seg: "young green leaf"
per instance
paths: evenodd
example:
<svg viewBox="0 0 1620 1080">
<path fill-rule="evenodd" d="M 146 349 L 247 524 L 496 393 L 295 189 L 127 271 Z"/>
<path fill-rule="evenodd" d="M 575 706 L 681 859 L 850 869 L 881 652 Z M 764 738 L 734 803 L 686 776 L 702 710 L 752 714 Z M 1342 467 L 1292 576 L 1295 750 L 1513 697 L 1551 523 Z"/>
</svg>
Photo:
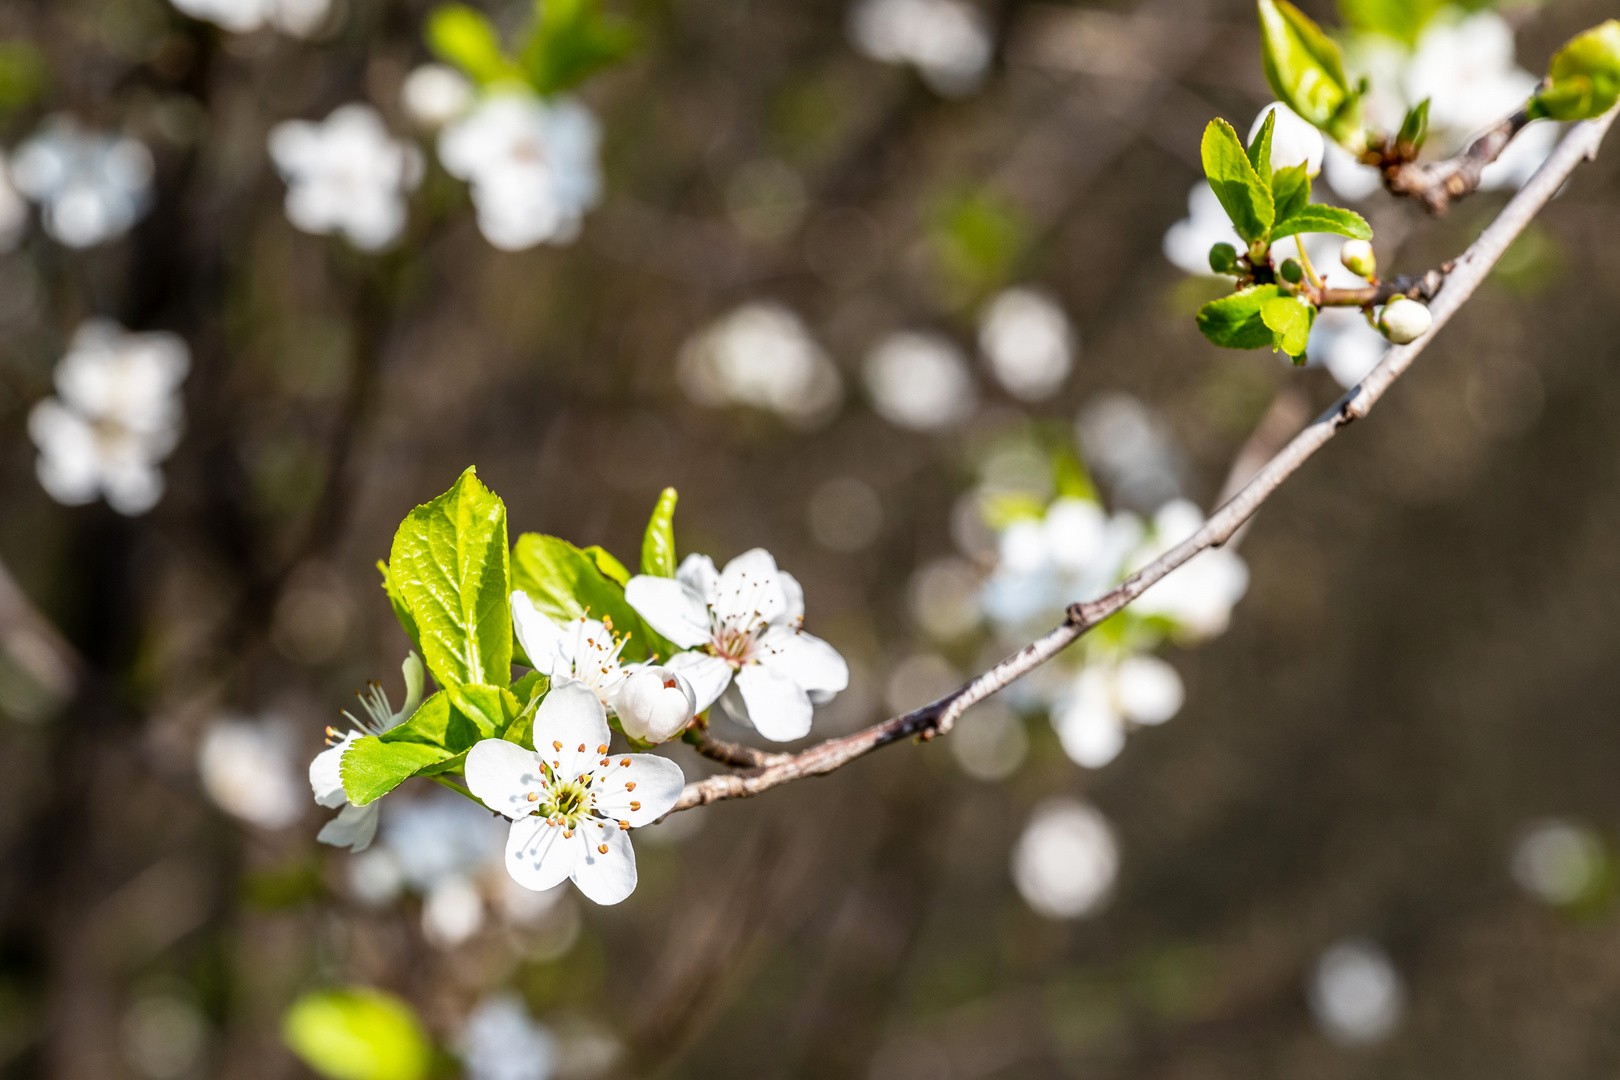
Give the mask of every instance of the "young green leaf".
<svg viewBox="0 0 1620 1080">
<path fill-rule="evenodd" d="M 395 535 L 389 563 L 391 578 L 418 629 L 423 656 L 429 670 L 441 687 L 464 682 L 505 685 L 509 680 L 512 651 L 512 627 L 509 609 L 510 576 L 504 503 L 477 480 L 474 469 L 468 468 L 446 494 L 411 511 Z"/>
<path fill-rule="evenodd" d="M 510 691 L 519 705 L 517 713 L 509 722 L 502 736 L 505 740 L 516 743 L 530 750 L 535 749 L 532 738 L 534 711 L 549 690 L 550 678 L 536 671 L 531 671 L 513 684 Z"/>
<path fill-rule="evenodd" d="M 621 587 L 627 583 L 631 575 L 627 568 L 614 556 L 598 545 L 593 545 L 582 550 L 592 561 L 604 576 L 618 583 Z"/>
<path fill-rule="evenodd" d="M 600 11 L 600 0 L 543 0 L 537 4 L 537 22 L 530 38 L 522 50 L 522 65 L 530 83 L 540 94 L 552 94 L 576 85 L 598 70 L 623 58 L 635 47 L 635 36 L 631 27 L 622 21 L 606 18 Z"/>
<path fill-rule="evenodd" d="M 644 533 L 641 554 L 641 573 L 649 576 L 674 577 L 678 563 L 673 531 L 673 519 L 678 497 L 675 487 L 664 488 L 660 495 Z"/>
<path fill-rule="evenodd" d="M 1420 150 L 1427 138 L 1430 98 L 1425 98 L 1406 114 L 1396 140 L 1397 144 L 1410 156 Z"/>
<path fill-rule="evenodd" d="M 1302 163 L 1277 170 L 1272 174 L 1271 183 L 1275 206 L 1275 223 L 1281 223 L 1298 214 L 1310 203 L 1311 183 L 1306 164 Z M 1274 223 L 1273 234 L 1277 230 Z"/>
<path fill-rule="evenodd" d="M 1588 119 L 1604 114 L 1620 100 L 1620 20 L 1611 19 L 1569 40 L 1554 56 L 1549 66 L 1548 83 L 1531 98 L 1529 113 L 1532 118 L 1545 117 L 1563 121 Z"/>
<path fill-rule="evenodd" d="M 1266 177 L 1271 175 L 1272 144 L 1276 119 L 1276 110 L 1271 110 L 1266 113 L 1261 129 L 1250 142 L 1246 152 L 1252 166 L 1259 176 Z"/>
<path fill-rule="evenodd" d="M 629 660 L 644 660 L 652 650 L 666 657 L 671 654 L 667 643 L 655 636 L 625 600 L 622 586 L 604 574 L 591 556 L 561 538 L 531 533 L 520 536 L 513 552 L 513 587 L 526 593 L 541 612 L 561 623 L 589 613 L 591 618 L 611 620 L 615 630 L 631 634 L 623 655 Z"/>
<path fill-rule="evenodd" d="M 1432 17 L 1446 5 L 1446 0 L 1339 0 L 1339 10 L 1350 27 L 1359 32 L 1380 33 L 1398 40 L 1409 46 L 1415 44 L 1421 32 Z"/>
<path fill-rule="evenodd" d="M 1265 326 L 1273 333 L 1273 345 L 1294 358 L 1304 355 L 1315 314 L 1315 307 L 1295 297 L 1283 295 L 1266 301 L 1261 307 L 1261 316 Z"/>
<path fill-rule="evenodd" d="M 1201 156 L 1208 182 L 1241 236 L 1250 243 L 1265 242 L 1274 222 L 1274 204 L 1269 184 L 1263 181 L 1249 159 L 1246 149 L 1229 123 L 1218 118 L 1209 122 L 1202 141 Z"/>
<path fill-rule="evenodd" d="M 452 703 L 450 692 L 440 692 L 427 699 L 406 722 L 378 736 L 368 736 L 354 741 L 343 755 L 339 772 L 350 803 L 364 805 L 384 795 L 410 777 L 438 771 L 483 738 L 491 737 L 491 726 L 483 716 L 473 717 Z"/>
<path fill-rule="evenodd" d="M 477 84 L 486 85 L 522 79 L 522 72 L 504 52 L 495 28 L 483 14 L 465 4 L 451 3 L 439 6 L 429 13 L 425 29 L 425 38 L 430 49 L 442 59 L 459 68 Z"/>
<path fill-rule="evenodd" d="M 307 993 L 297 999 L 282 1017 L 282 1036 L 285 1043 L 311 1070 L 328 1080 L 424 1080 L 433 1065 L 433 1047 L 412 1010 L 403 1000 L 369 987 L 356 987 Z"/>
<path fill-rule="evenodd" d="M 1309 204 L 1301 208 L 1286 220 L 1278 222 L 1272 230 L 1272 241 L 1289 236 L 1306 233 L 1333 233 L 1354 239 L 1371 240 L 1372 231 L 1365 219 L 1355 212 L 1347 209 L 1317 204 Z"/>
<path fill-rule="evenodd" d="M 1239 349 L 1258 349 L 1274 345 L 1274 335 L 1262 317 L 1262 306 L 1281 295 L 1277 285 L 1259 285 L 1249 287 L 1206 304 L 1198 312 L 1197 323 L 1200 330 L 1209 341 L 1220 347 Z"/>
<path fill-rule="evenodd" d="M 1300 116 L 1328 133 L 1339 142 L 1349 144 L 1359 139 L 1359 101 L 1344 72 L 1339 49 L 1320 27 L 1286 0 L 1258 0 L 1264 72 L 1274 92 Z"/>
<path fill-rule="evenodd" d="M 392 579 L 388 564 L 380 559 L 376 564 L 382 575 L 382 586 L 389 600 L 396 619 L 407 634 L 415 648 L 420 651 L 420 638 L 414 617 Z"/>
<path fill-rule="evenodd" d="M 450 688 L 446 691 L 455 710 L 476 724 L 478 740 L 500 737 L 512 719 L 517 715 L 520 707 L 513 693 L 505 687 L 473 684 L 462 684 Z"/>
</svg>

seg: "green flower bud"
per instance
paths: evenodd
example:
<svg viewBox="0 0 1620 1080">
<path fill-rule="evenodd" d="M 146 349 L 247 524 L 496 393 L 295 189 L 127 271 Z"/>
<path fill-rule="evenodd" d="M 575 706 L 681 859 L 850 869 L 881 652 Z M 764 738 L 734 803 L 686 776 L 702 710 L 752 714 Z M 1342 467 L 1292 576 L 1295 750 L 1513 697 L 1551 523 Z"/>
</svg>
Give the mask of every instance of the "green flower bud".
<svg viewBox="0 0 1620 1080">
<path fill-rule="evenodd" d="M 1341 246 L 1340 261 L 1347 269 L 1361 277 L 1371 280 L 1376 277 L 1376 260 L 1371 242 L 1351 239 Z"/>
<path fill-rule="evenodd" d="M 1422 303 L 1403 297 L 1395 297 L 1384 306 L 1377 325 L 1387 339 L 1396 344 L 1406 344 L 1419 338 L 1431 328 L 1433 319 L 1429 309 Z"/>
<path fill-rule="evenodd" d="M 1228 274 L 1235 273 L 1237 269 L 1237 251 L 1231 243 L 1216 243 L 1209 251 L 1209 265 L 1216 274 Z"/>
<path fill-rule="evenodd" d="M 1302 280 L 1304 275 L 1302 266 L 1296 259 L 1290 258 L 1284 261 L 1280 269 L 1280 276 L 1287 282 L 1291 284 L 1297 284 Z"/>
<path fill-rule="evenodd" d="M 1529 111 L 1532 118 L 1545 117 L 1563 121 L 1587 119 L 1602 115 L 1620 101 L 1620 20 L 1611 19 L 1571 39 L 1554 56 L 1549 66 L 1548 83 L 1530 100 Z"/>
</svg>

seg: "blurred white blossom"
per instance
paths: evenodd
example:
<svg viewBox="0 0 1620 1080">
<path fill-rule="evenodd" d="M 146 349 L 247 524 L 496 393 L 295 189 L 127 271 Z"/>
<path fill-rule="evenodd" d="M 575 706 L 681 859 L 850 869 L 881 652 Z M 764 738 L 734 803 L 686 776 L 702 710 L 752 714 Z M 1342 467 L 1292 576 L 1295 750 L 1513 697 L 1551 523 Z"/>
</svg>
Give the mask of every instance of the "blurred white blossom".
<svg viewBox="0 0 1620 1080">
<path fill-rule="evenodd" d="M 1376 943 L 1363 939 L 1348 939 L 1333 944 L 1318 958 L 1308 985 L 1308 998 L 1311 1009 L 1323 1031 L 1331 1040 L 1344 1045 L 1362 1045 L 1381 1042 L 1394 1032 L 1404 1011 L 1405 991 L 1401 977 L 1386 953 Z"/>
<path fill-rule="evenodd" d="M 288 186 L 285 204 L 288 219 L 302 231 L 320 235 L 341 232 L 360 249 L 374 251 L 388 246 L 399 236 L 407 220 L 404 193 L 415 188 L 421 177 L 422 159 L 415 144 L 391 138 L 378 111 L 365 104 L 353 103 L 339 107 L 323 122 L 284 121 L 271 130 L 268 151 Z"/>
<path fill-rule="evenodd" d="M 1000 531 L 997 567 L 984 587 L 984 611 L 1015 635 L 1017 629 L 1031 622 L 1044 622 L 1071 603 L 1091 599 L 1117 582 L 1125 561 L 1144 535 L 1141 520 L 1128 513 L 1109 515 L 1095 500 L 1061 496 L 1050 504 L 1042 518 L 1018 518 Z"/>
<path fill-rule="evenodd" d="M 1272 137 L 1271 165 L 1272 171 L 1305 163 L 1308 176 L 1315 176 L 1321 171 L 1325 150 L 1325 143 L 1320 130 L 1296 114 L 1286 105 L 1280 102 L 1273 102 L 1260 112 L 1251 126 L 1247 140 L 1252 143 L 1269 115 L 1276 114 Z"/>
<path fill-rule="evenodd" d="M 21 239 L 26 229 L 29 209 L 28 204 L 13 182 L 10 168 L 4 155 L 0 153 L 0 252 L 11 251 Z"/>
<path fill-rule="evenodd" d="M 468 1017 L 454 1043 L 454 1051 L 465 1067 L 467 1080 L 548 1080 L 556 1070 L 558 1057 L 556 1040 L 549 1029 L 531 1018 L 522 1000 L 514 994 L 502 993 L 483 999 Z"/>
<path fill-rule="evenodd" d="M 482 100 L 466 115 L 445 127 L 438 138 L 439 161 L 451 175 L 469 182 L 479 228 L 487 240 L 498 249 L 514 252 L 542 243 L 568 244 L 579 235 L 585 213 L 598 203 L 602 191 L 598 161 L 599 125 L 587 106 L 568 97 L 546 101 L 526 93 L 501 92 Z"/>
<path fill-rule="evenodd" d="M 1055 704 L 1052 720 L 1066 754 L 1079 766 L 1098 769 L 1112 761 L 1123 748 L 1128 724 L 1156 725 L 1171 719 L 1184 703 L 1184 688 L 1177 671 L 1165 661 L 1149 655 L 1131 655 L 1118 660 L 1099 660 L 1083 668 Z"/>
<path fill-rule="evenodd" d="M 256 30 L 268 24 L 287 34 L 305 38 L 322 28 L 330 7 L 330 0 L 171 0 L 178 10 L 197 19 L 212 22 L 231 32 L 244 33 Z"/>
<path fill-rule="evenodd" d="M 1134 608 L 1139 615 L 1160 616 L 1172 622 L 1179 636 L 1196 639 L 1223 633 L 1229 623 L 1232 609 L 1248 588 L 1247 564 L 1234 552 L 1225 547 L 1206 549 L 1150 587 L 1135 601 Z M 1148 541 L 1128 562 L 1130 573 L 1163 555 L 1198 531 L 1206 521 L 1202 512 L 1190 500 L 1178 499 L 1166 504 L 1155 514 Z"/>
<path fill-rule="evenodd" d="M 939 94 L 954 97 L 971 93 L 980 86 L 991 60 L 992 44 L 988 22 L 975 6 L 960 0 L 858 0 L 849 15 L 849 34 L 857 49 L 870 58 L 888 63 L 914 65 L 925 82 Z"/>
<path fill-rule="evenodd" d="M 1324 365 L 1339 384 L 1347 388 L 1357 384 L 1379 362 L 1390 344 L 1381 333 L 1368 323 L 1360 310 L 1352 308 L 1325 308 L 1317 315 L 1307 352 L 1310 362 Z"/>
<path fill-rule="evenodd" d="M 1060 305 L 1050 295 L 1030 287 L 1007 289 L 992 300 L 980 318 L 979 345 L 996 379 L 1017 399 L 1037 402 L 1053 395 L 1071 372 L 1078 343 L 1076 333 Z"/>
<path fill-rule="evenodd" d="M 687 396 L 696 404 L 715 408 L 736 404 L 773 411 L 798 428 L 813 428 L 829 419 L 843 398 L 840 374 L 795 313 L 778 303 L 752 301 L 733 310 L 690 339 L 681 350 L 676 377 Z"/>
<path fill-rule="evenodd" d="M 970 709 L 958 719 L 949 740 L 953 755 L 962 769 L 975 779 L 989 782 L 1002 780 L 1015 773 L 1027 754 L 1029 743 L 1023 720 L 1006 704 L 995 697 Z"/>
<path fill-rule="evenodd" d="M 17 147 L 10 163 L 11 179 L 17 190 L 41 206 L 44 229 L 54 239 L 70 247 L 87 248 L 121 236 L 144 214 L 150 205 L 154 163 L 146 146 L 134 138 L 88 131 L 67 114 L 55 114 L 45 120 L 38 132 Z"/>
<path fill-rule="evenodd" d="M 877 412 L 896 426 L 922 431 L 938 430 L 967 418 L 977 405 L 977 393 L 967 363 L 957 345 L 938 333 L 897 332 L 880 341 L 867 356 L 864 369 L 865 381 Z"/>
<path fill-rule="evenodd" d="M 1219 200 L 1207 182 L 1201 180 L 1191 188 L 1188 198 L 1188 217 L 1173 224 L 1164 235 L 1162 246 L 1165 256 L 1177 267 L 1189 274 L 1214 276 L 1209 260 L 1210 249 L 1217 243 L 1229 243 L 1241 253 L 1247 249 L 1247 244 L 1237 233 Z"/>
<path fill-rule="evenodd" d="M 486 913 L 483 898 L 472 881 L 460 875 L 449 875 L 435 882 L 427 891 L 423 898 L 421 921 L 424 937 L 432 944 L 443 949 L 453 948 L 469 939 L 483 927 Z"/>
<path fill-rule="evenodd" d="M 463 115 L 472 105 L 475 95 L 474 89 L 470 82 L 455 69 L 441 63 L 429 63 L 418 66 L 408 74 L 402 85 L 401 100 L 406 113 L 416 123 L 427 130 L 436 130 Z"/>
<path fill-rule="evenodd" d="M 205 731 L 199 749 L 197 768 L 205 791 L 221 809 L 262 829 L 281 829 L 297 821 L 303 806 L 290 740 L 284 726 L 276 722 L 226 719 L 212 722 Z"/>
<path fill-rule="evenodd" d="M 1076 918 L 1096 912 L 1106 900 L 1118 873 L 1119 855 L 1113 830 L 1101 813 L 1092 807 L 1072 799 L 1057 797 L 1038 806 L 1013 850 L 1012 875 L 1019 892 L 1034 911 L 1050 918 Z"/>
<path fill-rule="evenodd" d="M 1606 860 L 1603 844 L 1591 830 L 1561 820 L 1545 819 L 1530 824 L 1522 833 L 1513 849 L 1510 866 L 1514 879 L 1527 892 L 1550 905 L 1567 905 L 1589 897 L 1604 875 Z"/>
<path fill-rule="evenodd" d="M 179 441 L 183 411 L 177 390 L 189 367 L 189 352 L 179 336 L 163 332 L 130 334 L 110 320 L 97 320 L 82 323 L 54 374 L 57 394 L 36 404 L 28 417 L 28 430 L 39 451 L 37 474 L 42 485 L 57 502 L 76 506 L 103 496 L 115 510 L 128 516 L 144 513 L 157 503 L 165 488 L 159 465 Z"/>
<path fill-rule="evenodd" d="M 1084 459 L 1100 480 L 1111 490 L 1115 504 L 1149 513 L 1180 494 L 1183 463 L 1170 428 L 1158 412 L 1128 393 L 1113 392 L 1100 395 L 1086 404 L 1077 418 L 1076 431 Z"/>
</svg>

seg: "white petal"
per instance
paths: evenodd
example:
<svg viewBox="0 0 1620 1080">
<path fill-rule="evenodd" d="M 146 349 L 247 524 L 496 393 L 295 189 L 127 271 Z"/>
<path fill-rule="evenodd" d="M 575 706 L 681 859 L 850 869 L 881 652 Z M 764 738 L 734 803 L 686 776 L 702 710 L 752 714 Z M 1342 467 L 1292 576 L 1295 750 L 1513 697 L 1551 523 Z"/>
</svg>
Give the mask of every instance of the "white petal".
<svg viewBox="0 0 1620 1080">
<path fill-rule="evenodd" d="M 477 743 L 468 753 L 464 768 L 468 789 L 490 808 L 515 820 L 532 814 L 543 791 L 544 774 L 536 754 L 515 743 L 500 739 L 486 739 Z"/>
<path fill-rule="evenodd" d="M 513 822 L 506 846 L 506 863 L 509 874 L 520 886 L 536 891 L 543 891 L 556 886 L 572 874 L 581 855 L 583 846 L 577 833 L 572 838 L 564 838 L 564 827 L 549 824 L 539 817 L 527 817 Z"/>
<path fill-rule="evenodd" d="M 340 769 L 342 755 L 356 738 L 361 737 L 359 732 L 351 731 L 341 741 L 318 754 L 313 760 L 309 768 L 309 779 L 316 803 L 325 807 L 338 807 L 348 800 L 341 781 Z"/>
<path fill-rule="evenodd" d="M 811 728 L 813 708 L 805 690 L 789 677 L 769 667 L 759 664 L 750 664 L 737 674 L 736 682 L 747 710 L 748 720 L 761 735 L 774 741 L 791 741 L 805 736 Z"/>
<path fill-rule="evenodd" d="M 1151 725 L 1162 723 L 1175 716 L 1184 703 L 1184 687 L 1176 669 L 1163 660 L 1152 656 L 1131 656 L 1120 662 L 1115 673 L 1114 688 L 1119 707 L 1127 717 L 1140 724 Z"/>
<path fill-rule="evenodd" d="M 720 574 L 709 556 L 694 553 L 687 556 L 678 567 L 675 578 L 695 590 L 706 603 L 713 599 Z"/>
<path fill-rule="evenodd" d="M 709 615 L 704 599 L 695 589 L 679 580 L 638 574 L 628 582 L 625 588 L 625 599 L 654 630 L 681 648 L 689 648 L 707 642 L 710 636 Z"/>
<path fill-rule="evenodd" d="M 807 633 L 785 627 L 774 627 L 761 638 L 757 654 L 758 662 L 791 679 L 806 691 L 823 692 L 838 692 L 847 688 L 849 675 L 847 664 L 842 656 L 826 642 Z"/>
<path fill-rule="evenodd" d="M 695 700 L 695 711 L 700 713 L 710 708 L 730 684 L 734 669 L 725 661 L 704 652 L 691 651 L 676 654 L 667 661 L 666 666 L 679 673 L 691 685 Z"/>
<path fill-rule="evenodd" d="M 681 768 L 671 760 L 652 754 L 631 754 L 614 760 L 613 765 L 598 771 L 602 790 L 597 802 L 597 809 L 615 820 L 628 821 L 633 828 L 649 824 L 670 811 L 686 782 Z"/>
<path fill-rule="evenodd" d="M 340 847 L 347 847 L 356 852 L 365 850 L 371 843 L 375 835 L 379 819 L 380 802 L 373 802 L 364 806 L 345 805 L 338 815 L 328 822 L 317 835 L 318 842 Z"/>
<path fill-rule="evenodd" d="M 531 599 L 523 591 L 513 591 L 510 600 L 516 634 L 534 669 L 548 675 L 568 675 L 571 669 L 572 635 L 535 607 Z"/>
<path fill-rule="evenodd" d="M 580 851 L 571 873 L 574 883 L 587 898 L 600 905 L 614 905 L 627 898 L 636 889 L 637 871 L 634 851 L 627 833 L 610 824 L 592 822 L 584 825 L 574 839 Z"/>
<path fill-rule="evenodd" d="M 777 575 L 778 584 L 783 593 L 786 606 L 779 618 L 779 622 L 794 625 L 802 622 L 805 612 L 803 587 L 794 576 L 784 571 L 778 570 Z"/>
<path fill-rule="evenodd" d="M 537 710 L 534 725 L 534 743 L 541 756 L 565 782 L 593 770 L 600 754 L 611 738 L 604 707 L 594 691 L 577 679 L 555 680 Z"/>
<path fill-rule="evenodd" d="M 1108 764 L 1122 751 L 1125 740 L 1124 726 L 1117 714 L 1102 704 L 1083 699 L 1058 712 L 1052 719 L 1064 751 L 1075 763 L 1087 768 L 1100 768 Z"/>
<path fill-rule="evenodd" d="M 787 596 L 778 578 L 778 569 L 773 557 L 762 548 L 754 548 L 732 559 L 721 574 L 717 586 L 717 596 L 712 605 L 720 619 L 747 621 L 753 619 L 770 622 L 781 618 L 788 609 Z"/>
</svg>

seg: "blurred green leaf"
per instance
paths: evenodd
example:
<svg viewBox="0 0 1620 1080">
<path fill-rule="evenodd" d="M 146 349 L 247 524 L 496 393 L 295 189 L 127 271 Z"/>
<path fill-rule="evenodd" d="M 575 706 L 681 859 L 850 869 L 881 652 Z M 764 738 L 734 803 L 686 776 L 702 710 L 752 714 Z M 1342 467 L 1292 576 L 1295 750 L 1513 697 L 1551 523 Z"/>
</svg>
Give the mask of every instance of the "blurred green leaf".
<svg viewBox="0 0 1620 1080">
<path fill-rule="evenodd" d="M 505 54 L 494 26 L 482 13 L 464 4 L 452 3 L 436 7 L 428 16 L 424 33 L 429 48 L 442 59 L 458 67 L 472 80 L 482 86 L 523 79 L 523 70 Z"/>
<path fill-rule="evenodd" d="M 537 5 L 537 21 L 529 39 L 521 50 L 522 67 L 531 86 L 540 94 L 552 94 L 576 85 L 595 72 L 622 59 L 633 50 L 636 41 L 633 27 L 621 20 L 607 18 L 602 14 L 600 0 L 541 0 Z"/>
<path fill-rule="evenodd" d="M 1097 500 L 1096 489 L 1084 465 L 1077 454 L 1070 447 L 1060 446 L 1051 451 L 1054 488 L 1058 496 L 1091 500 Z"/>
<path fill-rule="evenodd" d="M 987 189 L 972 189 L 958 192 L 941 200 L 935 213 L 931 231 L 933 243 L 942 268 L 958 302 L 974 302 L 1005 284 L 1029 237 L 1029 227 L 1022 213 L 1003 197 Z"/>
<path fill-rule="evenodd" d="M 1328 132 L 1335 140 L 1347 144 L 1360 138 L 1358 97 L 1345 76 L 1339 48 L 1318 25 L 1285 0 L 1258 0 L 1264 72 L 1276 96 L 1309 122 Z"/>
<path fill-rule="evenodd" d="M 387 562 L 379 559 L 377 566 L 382 575 L 382 586 L 389 600 L 397 621 L 407 634 L 413 645 L 417 650 L 421 649 L 419 633 L 413 616 L 393 580 Z"/>
<path fill-rule="evenodd" d="M 49 69 L 44 53 L 30 41 L 17 39 L 0 42 L 0 112 L 6 112 L 29 105 L 43 93 L 49 81 Z"/>
<path fill-rule="evenodd" d="M 1433 16 L 1446 6 L 1446 0 L 1339 0 L 1339 7 L 1342 18 L 1352 29 L 1362 32 L 1380 33 L 1398 40 L 1409 46 L 1414 45 L 1421 32 Z"/>
<path fill-rule="evenodd" d="M 1266 324 L 1262 314 L 1263 305 L 1281 295 L 1277 285 L 1252 286 L 1206 304 L 1198 312 L 1197 325 L 1206 338 L 1221 348 L 1257 349 L 1273 346 L 1274 333 Z"/>
<path fill-rule="evenodd" d="M 1251 162 L 1246 149 L 1229 123 L 1218 118 L 1209 122 L 1202 140 L 1201 157 L 1208 181 L 1240 236 L 1252 244 L 1266 242 L 1274 220 L 1274 205 L 1270 185 L 1263 181 Z"/>
<path fill-rule="evenodd" d="M 641 573 L 648 576 L 674 577 L 678 564 L 677 553 L 673 533 L 673 519 L 678 497 L 675 487 L 664 488 L 659 498 L 644 533 L 641 554 Z"/>
<path fill-rule="evenodd" d="M 1285 221 L 1279 221 L 1272 231 L 1272 240 L 1305 233 L 1331 233 L 1355 239 L 1370 240 L 1372 235 L 1371 227 L 1358 213 L 1347 209 L 1316 204 L 1311 204 L 1303 207 Z"/>
<path fill-rule="evenodd" d="M 1563 46 L 1550 61 L 1547 84 L 1531 98 L 1529 111 L 1532 118 L 1544 117 L 1562 121 L 1589 119 L 1604 114 L 1620 100 L 1620 20 L 1611 19 L 1578 35 Z"/>
<path fill-rule="evenodd" d="M 307 994 L 297 999 L 283 1016 L 282 1033 L 286 1045 L 313 1071 L 329 1080 L 421 1080 L 428 1074 L 433 1054 L 431 1045 L 411 1007 L 398 997 L 367 987 L 351 987 Z"/>
<path fill-rule="evenodd" d="M 669 656 L 668 643 L 656 637 L 624 599 L 623 586 L 605 574 L 589 554 L 560 538 L 530 532 L 519 537 L 513 552 L 513 587 L 526 593 L 540 611 L 561 623 L 584 615 L 611 622 L 616 631 L 632 635 L 622 654 L 628 659 L 643 660 L 654 650 Z"/>
<path fill-rule="evenodd" d="M 1279 296 L 1265 302 L 1261 307 L 1261 319 L 1273 334 L 1273 345 L 1292 357 L 1300 357 L 1304 355 L 1315 313 L 1315 307 L 1295 297 L 1289 296 Z"/>
<path fill-rule="evenodd" d="M 1309 203 L 1311 192 L 1311 181 L 1304 162 L 1300 164 L 1277 170 L 1272 175 L 1271 184 L 1275 206 L 1275 220 L 1282 223 L 1300 213 Z"/>
<path fill-rule="evenodd" d="M 981 515 L 986 524 L 998 531 L 1017 521 L 1031 519 L 1038 520 L 1045 514 L 1046 504 L 1044 500 L 1029 492 L 1007 492 L 991 494 L 983 499 L 981 505 Z"/>
<path fill-rule="evenodd" d="M 396 534 L 389 561 L 391 579 L 419 632 L 421 650 L 429 671 L 442 687 L 464 682 L 505 686 L 509 681 L 512 655 L 512 627 L 509 609 L 510 577 L 505 508 L 501 500 L 480 483 L 470 466 L 447 493 L 409 513 Z"/>
<path fill-rule="evenodd" d="M 1427 136 L 1430 99 L 1426 98 L 1406 113 L 1396 140 L 1397 144 L 1409 155 L 1414 155 L 1423 146 Z"/>
</svg>

